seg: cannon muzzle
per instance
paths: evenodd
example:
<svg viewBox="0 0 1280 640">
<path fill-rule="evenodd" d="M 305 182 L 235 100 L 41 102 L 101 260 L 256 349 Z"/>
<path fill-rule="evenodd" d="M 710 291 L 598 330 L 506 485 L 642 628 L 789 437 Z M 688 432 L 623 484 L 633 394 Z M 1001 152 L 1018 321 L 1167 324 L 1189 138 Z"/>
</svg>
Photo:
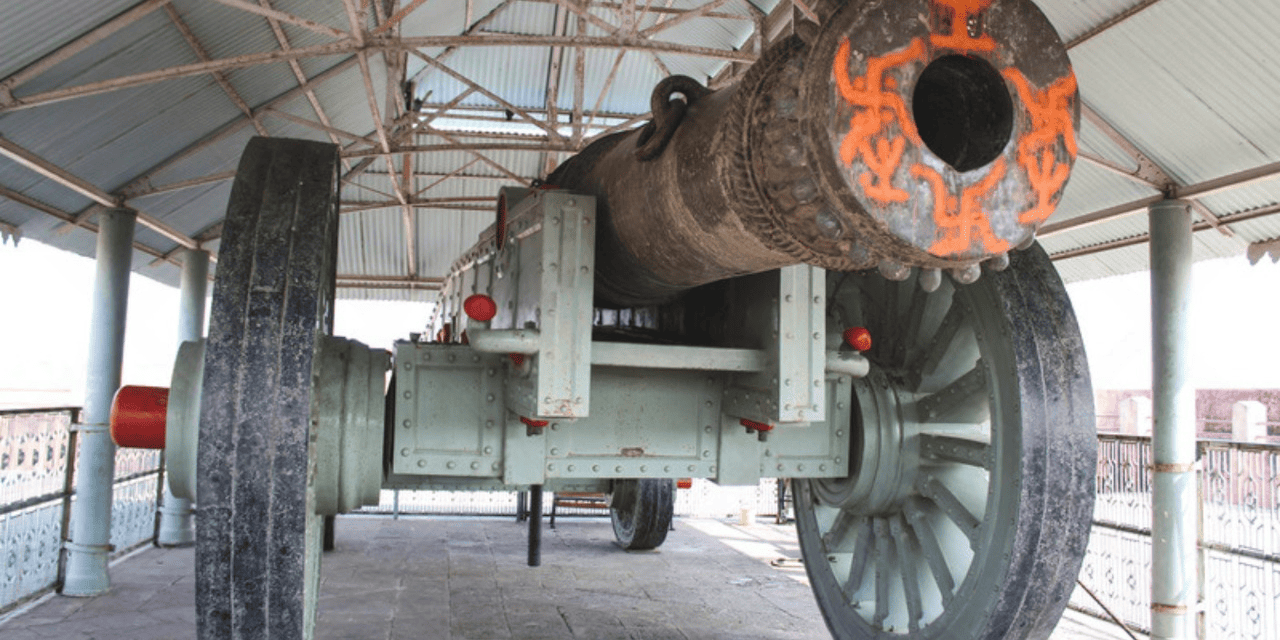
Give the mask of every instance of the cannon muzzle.
<svg viewBox="0 0 1280 640">
<path fill-rule="evenodd" d="M 772 45 L 734 86 L 712 92 L 686 77 L 668 78 L 653 91 L 653 120 L 642 129 L 601 139 L 559 167 L 547 180 L 555 186 L 595 194 L 603 221 L 597 240 L 596 298 L 602 304 L 633 305 L 665 301 L 696 285 L 803 262 L 838 271 L 879 267 L 890 277 L 915 267 L 950 269 L 961 281 L 976 276 L 983 260 L 1005 265 L 1010 249 L 1029 245 L 1062 196 L 1075 157 L 1079 107 L 1076 83 L 1063 42 L 1031 0 L 905 0 L 878 2 L 856 0 L 842 6 L 807 37 L 792 35 Z"/>
</svg>

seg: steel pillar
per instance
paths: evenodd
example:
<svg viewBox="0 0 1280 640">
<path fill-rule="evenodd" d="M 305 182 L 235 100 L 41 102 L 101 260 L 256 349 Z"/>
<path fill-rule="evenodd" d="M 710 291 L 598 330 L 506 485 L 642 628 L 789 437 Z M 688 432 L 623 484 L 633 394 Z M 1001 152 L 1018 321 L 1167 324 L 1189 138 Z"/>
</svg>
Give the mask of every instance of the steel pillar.
<svg viewBox="0 0 1280 640">
<path fill-rule="evenodd" d="M 180 290 L 178 343 L 203 339 L 208 277 L 209 253 L 203 250 L 188 250 L 184 253 Z M 195 540 L 192 505 L 191 501 L 174 495 L 166 482 L 157 544 L 163 546 L 179 546 L 193 544 Z"/>
<path fill-rule="evenodd" d="M 1198 520 L 1196 457 L 1195 392 L 1189 377 L 1189 310 L 1191 294 L 1192 228 L 1189 202 L 1178 200 L 1166 200 L 1152 205 L 1149 212 L 1152 311 L 1153 405 L 1152 639 L 1195 639 L 1198 598 L 1197 524 Z"/>
<path fill-rule="evenodd" d="M 110 209 L 100 215 L 96 257 L 97 266 L 89 329 L 89 348 L 85 398 L 81 424 L 73 426 L 79 430 L 79 457 L 75 485 L 76 496 L 71 515 L 71 538 L 65 544 L 67 559 L 62 594 L 70 596 L 92 596 L 108 591 L 110 584 L 107 567 L 110 544 L 115 448 L 108 431 L 112 399 L 120 383 L 129 281 L 136 214 L 130 210 Z"/>
</svg>

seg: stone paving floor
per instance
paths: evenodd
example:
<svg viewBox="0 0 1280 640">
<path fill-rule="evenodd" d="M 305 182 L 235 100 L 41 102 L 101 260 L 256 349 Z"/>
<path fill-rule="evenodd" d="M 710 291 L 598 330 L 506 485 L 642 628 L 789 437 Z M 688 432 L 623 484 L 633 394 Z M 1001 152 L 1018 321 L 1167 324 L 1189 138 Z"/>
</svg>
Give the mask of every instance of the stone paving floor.
<svg viewBox="0 0 1280 640">
<path fill-rule="evenodd" d="M 799 565 L 773 566 L 771 560 L 799 555 L 792 527 L 761 523 L 747 526 L 715 520 L 679 520 L 664 546 L 656 552 L 624 553 L 613 545 L 610 524 L 604 519 L 559 519 L 556 530 L 544 529 L 543 566 L 527 568 L 524 528 L 507 518 L 416 518 L 395 520 L 385 517 L 347 516 L 338 520 L 336 550 L 325 555 L 316 640 L 412 639 L 417 640 L 539 640 L 543 639 L 636 640 L 828 640 L 828 635 Z M 0 621 L 0 640 L 194 640 L 193 549 L 146 549 L 112 568 L 112 592 L 95 598 L 77 599 L 52 596 Z M 1103 640 L 1128 638 L 1119 628 L 1069 611 L 1051 640 Z"/>
</svg>

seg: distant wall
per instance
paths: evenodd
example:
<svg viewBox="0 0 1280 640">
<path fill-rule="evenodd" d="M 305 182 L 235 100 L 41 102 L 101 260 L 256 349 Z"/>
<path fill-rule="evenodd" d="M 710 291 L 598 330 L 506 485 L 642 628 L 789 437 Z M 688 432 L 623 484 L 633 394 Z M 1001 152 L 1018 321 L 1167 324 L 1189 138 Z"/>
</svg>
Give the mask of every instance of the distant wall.
<svg viewBox="0 0 1280 640">
<path fill-rule="evenodd" d="M 1230 439 L 1232 428 L 1232 413 L 1235 403 L 1241 401 L 1258 401 L 1266 407 L 1268 437 L 1275 441 L 1280 441 L 1280 389 L 1202 389 L 1196 391 L 1196 414 L 1198 435 L 1202 438 Z M 1121 405 L 1126 398 L 1136 397 L 1150 399 L 1152 395 L 1151 390 L 1100 390 L 1095 392 L 1095 411 L 1098 431 L 1112 433 L 1121 431 Z"/>
</svg>

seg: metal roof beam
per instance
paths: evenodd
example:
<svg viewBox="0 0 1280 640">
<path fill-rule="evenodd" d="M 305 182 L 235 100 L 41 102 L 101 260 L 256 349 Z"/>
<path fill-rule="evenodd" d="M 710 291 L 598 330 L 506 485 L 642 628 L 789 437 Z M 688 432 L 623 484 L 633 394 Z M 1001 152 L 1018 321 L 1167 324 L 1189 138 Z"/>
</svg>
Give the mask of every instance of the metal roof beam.
<svg viewBox="0 0 1280 640">
<path fill-rule="evenodd" d="M 163 81 L 301 58 L 330 56 L 353 53 L 361 48 L 350 40 L 337 43 L 283 51 L 279 50 L 245 55 L 177 66 L 42 92 L 16 99 L 12 104 L 0 105 L 0 113 L 24 109 Z"/>
<path fill-rule="evenodd" d="M 310 20 L 288 13 L 259 5 L 252 4 L 246 0 L 213 0 L 221 4 L 270 19 L 295 25 L 320 34 L 343 40 L 352 38 L 353 34 Z"/>
<path fill-rule="evenodd" d="M 461 197 L 421 198 L 412 198 L 406 203 L 402 202 L 397 199 L 381 201 L 359 201 L 343 200 L 340 209 L 341 213 L 350 213 L 369 210 L 397 208 L 406 206 L 411 207 L 438 205 L 443 206 L 458 204 L 473 204 L 477 203 L 496 204 L 498 198 L 490 196 L 465 196 Z"/>
<path fill-rule="evenodd" d="M 383 39 L 369 42 L 362 46 L 350 40 L 298 49 L 270 51 L 177 66 L 42 92 L 15 99 L 7 104 L 0 104 L 0 113 L 24 109 L 168 80 L 309 57 L 322 57 L 378 50 L 407 50 L 432 63 L 437 61 L 418 52 L 419 48 L 472 46 L 501 47 L 517 47 L 565 46 L 646 51 L 654 54 L 665 53 L 734 61 L 755 61 L 756 55 L 750 52 L 703 47 L 627 37 L 545 36 L 489 34 L 481 36 L 435 36 Z"/>
<path fill-rule="evenodd" d="M 556 4 L 562 8 L 571 12 L 578 16 L 580 20 L 588 22 L 609 34 L 613 35 L 617 35 L 621 33 L 620 27 L 607 22 L 591 13 L 587 7 L 590 5 L 590 0 L 583 2 L 575 2 L 575 0 L 551 0 Z M 580 27 L 578 31 L 579 35 L 585 30 Z"/>
<path fill-rule="evenodd" d="M 264 126 L 254 115 L 251 108 L 229 81 L 225 74 L 219 70 L 211 74 L 214 79 L 239 110 L 249 119 L 259 134 L 264 136 L 268 134 Z M 199 59 L 206 62 L 211 61 L 211 57 L 192 31 L 171 4 L 165 4 L 164 9 L 170 20 L 182 35 Z"/>
<path fill-rule="evenodd" d="M 371 34 L 376 35 L 380 34 L 396 26 L 413 11 L 424 3 L 427 0 L 412 0 L 409 4 L 402 8 L 390 17 L 384 22 L 372 30 Z"/>
<path fill-rule="evenodd" d="M 473 159 L 456 168 L 451 172 L 435 180 L 430 184 L 412 194 L 412 197 L 418 198 L 425 192 L 446 181 L 454 178 L 470 167 L 479 162 L 479 158 L 473 158 Z M 418 177 L 422 174 L 415 173 L 414 177 Z"/>
<path fill-rule="evenodd" d="M 40 175 L 105 207 L 114 208 L 123 206 L 123 198 L 108 193 L 66 170 L 23 148 L 0 135 L 0 155 L 6 156 Z M 193 240 L 160 220 L 136 210 L 138 222 L 175 242 L 191 248 L 196 247 Z"/>
<path fill-rule="evenodd" d="M 304 93 L 318 119 L 323 126 L 332 128 L 332 124 L 319 101 L 313 90 L 307 89 Z M 281 50 L 288 51 L 293 49 L 291 42 L 278 21 L 272 18 L 268 18 L 268 23 Z M 290 59 L 288 64 L 296 80 L 300 86 L 306 86 L 309 82 L 297 59 Z M 259 5 L 268 9 L 272 9 L 269 0 L 259 0 Z M 330 141 L 335 144 L 340 144 L 339 139 L 334 133 L 330 132 Z"/>
<path fill-rule="evenodd" d="M 192 188 L 234 179 L 236 171 L 228 171 L 197 178 L 156 186 L 151 186 L 122 193 L 126 201 L 146 196 Z"/>
<path fill-rule="evenodd" d="M 1050 255 L 1051 260 L 1061 260 L 1085 256 L 1149 242 L 1150 238 L 1148 232 L 1138 235 L 1080 248 L 1061 251 Z M 1219 219 L 1222 224 L 1232 224 L 1274 215 L 1280 213 L 1280 205 L 1271 205 L 1266 207 L 1224 216 Z M 1193 224 L 1192 230 L 1197 232 L 1215 228 L 1207 222 L 1201 221 Z"/>
<path fill-rule="evenodd" d="M 1122 23 L 1160 1 L 1158 0 L 1141 0 L 1137 4 L 1106 20 L 1066 43 L 1067 50 L 1081 45 L 1097 36 Z"/>
<path fill-rule="evenodd" d="M 525 182 L 523 178 L 503 165 L 480 153 L 476 146 L 478 145 L 465 145 L 455 138 L 443 132 L 427 127 L 436 134 L 451 143 L 456 148 L 467 152 L 478 158 L 481 161 L 523 185 L 528 186 L 530 182 Z"/>
<path fill-rule="evenodd" d="M 705 17 L 710 13 L 724 5 L 729 0 L 712 0 L 697 8 L 685 12 L 675 17 L 662 21 L 644 30 L 640 31 L 638 35 L 641 37 L 647 38 L 663 31 L 680 25 L 690 20 L 701 17 Z"/>
<path fill-rule="evenodd" d="M 479 158 L 472 158 L 463 166 L 453 172 L 445 173 L 415 171 L 414 178 L 434 179 L 438 182 L 443 179 L 478 180 L 510 182 L 510 178 L 502 175 L 463 173 L 461 171 L 479 162 Z M 389 174 L 379 171 L 366 171 L 364 175 L 386 178 Z M 537 176 L 526 176 L 525 180 L 533 180 Z"/>
<path fill-rule="evenodd" d="M 157 8 L 167 5 L 172 0 L 147 0 L 137 4 L 111 19 L 23 68 L 0 82 L 0 105 L 6 105 L 13 102 L 12 90 L 97 43 L 149 14 Z"/>
<path fill-rule="evenodd" d="M 126 196 L 141 190 L 151 189 L 151 179 L 154 175 L 171 168 L 196 153 L 238 132 L 249 123 L 247 118 L 242 117 L 233 120 L 207 136 L 178 151 L 123 186 L 118 191 Z M 255 114 L 287 102 L 336 77 L 356 64 L 356 59 L 352 57 L 338 63 L 312 78 L 306 83 L 280 94 L 254 110 Z"/>
<path fill-rule="evenodd" d="M 366 95 L 382 155 L 389 171 L 394 173 L 395 165 L 391 152 L 391 142 L 379 111 L 370 68 L 366 52 L 357 53 Z M 415 215 L 399 176 L 395 176 L 390 180 L 394 193 L 402 208 L 401 214 L 406 248 L 407 273 L 412 277 L 417 275 L 416 225 Z"/>
<path fill-rule="evenodd" d="M 404 145 L 391 149 L 391 154 L 418 153 L 427 153 L 445 151 L 464 151 L 470 153 L 482 151 L 516 151 L 543 152 L 547 150 L 572 153 L 579 151 L 577 147 L 566 143 L 552 144 L 478 143 L 465 143 L 460 141 L 455 137 L 437 129 L 429 128 L 432 134 L 447 140 L 450 144 L 424 145 Z M 384 155 L 382 151 L 377 149 L 359 149 L 361 150 L 344 151 L 342 155 L 347 158 L 364 158 Z"/>
<path fill-rule="evenodd" d="M 68 223 L 76 224 L 93 233 L 98 233 L 98 226 L 86 221 L 76 222 L 76 216 L 7 188 L 0 186 L 0 196 L 8 199 Z M 133 244 L 133 248 L 153 257 L 170 262 L 176 265 L 182 265 L 167 254 L 135 240 Z"/>
<path fill-rule="evenodd" d="M 99 188 L 0 135 L 0 153 L 21 165 L 50 180 L 106 207 L 112 208 L 119 207 L 123 201 L 120 197 L 114 196 Z"/>
<path fill-rule="evenodd" d="M 585 133 L 583 125 L 583 113 L 585 98 L 585 50 L 580 47 L 574 47 L 575 62 L 574 71 L 574 94 L 572 118 L 572 141 L 575 146 L 580 145 Z M 576 30 L 580 33 L 585 31 L 584 19 L 579 18 Z"/>
<path fill-rule="evenodd" d="M 426 55 L 415 49 L 410 52 L 423 61 L 467 86 L 474 91 L 484 95 L 523 119 L 547 132 L 553 139 L 564 139 L 557 130 L 544 122 L 534 117 L 525 110 L 505 100 L 493 92 L 486 89 L 473 80 L 454 70 L 436 59 Z"/>
<path fill-rule="evenodd" d="M 642 9 L 642 13 L 650 13 L 660 15 L 671 15 L 678 16 L 692 10 L 671 7 L 657 6 L 648 6 Z M 627 10 L 628 5 L 635 6 L 637 0 L 624 0 L 624 2 L 593 2 L 592 6 L 599 8 L 608 9 L 621 13 Z M 705 14 L 705 17 L 734 20 L 751 20 L 751 17 L 733 13 L 713 11 Z M 532 2 L 548 4 L 559 4 L 558 0 L 524 0 L 528 2 Z M 625 21 L 620 27 L 624 32 L 628 30 Z M 742 0 L 744 4 L 749 4 L 749 0 Z M 655 2 L 646 2 L 647 5 L 651 5 Z"/>
<path fill-rule="evenodd" d="M 398 276 L 376 276 L 348 275 L 338 274 L 336 278 L 336 286 L 340 288 L 387 289 L 438 290 L 443 286 L 443 278 L 402 277 Z"/>
<path fill-rule="evenodd" d="M 1177 193 L 1183 185 L 1173 177 L 1166 169 L 1144 152 L 1132 141 L 1118 130 L 1086 103 L 1081 102 L 1081 115 L 1090 122 L 1119 147 L 1136 163 L 1137 168 L 1132 174 L 1133 178 L 1143 181 L 1164 193 Z M 1201 203 L 1192 199 L 1191 204 L 1194 211 L 1206 222 L 1225 236 L 1234 237 L 1234 233 L 1230 228 L 1219 223 L 1216 216 Z M 1100 163 L 1101 159 L 1089 158 Z"/>
<path fill-rule="evenodd" d="M 1175 188 L 1172 197 L 1191 200 L 1207 197 L 1229 190 L 1280 177 L 1280 162 L 1276 162 L 1188 186 Z M 1039 230 L 1038 237 L 1049 237 L 1076 228 L 1086 227 L 1140 212 L 1145 212 L 1150 205 L 1165 198 L 1162 194 L 1133 201 L 1086 214 L 1057 223 L 1047 224 Z M 1230 215 L 1218 217 L 1219 224 L 1229 224 L 1234 221 Z"/>
<path fill-rule="evenodd" d="M 509 34 L 487 34 L 467 36 L 428 36 L 401 38 L 394 41 L 382 41 L 370 44 L 377 47 L 400 47 L 413 49 L 424 48 L 474 46 L 526 46 L 530 47 L 577 46 L 589 48 L 619 49 L 684 55 L 714 59 L 753 62 L 757 56 L 753 53 L 740 50 L 705 47 L 623 36 L 598 37 L 577 35 L 563 36 Z"/>
<path fill-rule="evenodd" d="M 545 99 L 547 120 L 553 123 L 558 123 L 559 117 L 558 105 L 561 73 L 561 66 L 564 55 L 564 47 L 551 47 L 549 60 L 545 94 Z M 563 6 L 557 6 L 553 26 L 553 34 L 559 36 L 567 35 L 568 27 L 568 12 Z M 541 163 L 543 169 L 542 174 L 546 175 L 550 173 L 558 162 L 557 156 L 550 152 L 546 152 Z"/>
<path fill-rule="evenodd" d="M 371 147 L 376 147 L 378 142 L 369 138 L 347 131 L 281 111 L 277 109 L 270 108 L 261 110 L 262 113 L 329 134 L 333 138 L 343 138 L 356 143 L 362 143 Z M 333 142 L 340 144 L 337 140 Z"/>
</svg>

